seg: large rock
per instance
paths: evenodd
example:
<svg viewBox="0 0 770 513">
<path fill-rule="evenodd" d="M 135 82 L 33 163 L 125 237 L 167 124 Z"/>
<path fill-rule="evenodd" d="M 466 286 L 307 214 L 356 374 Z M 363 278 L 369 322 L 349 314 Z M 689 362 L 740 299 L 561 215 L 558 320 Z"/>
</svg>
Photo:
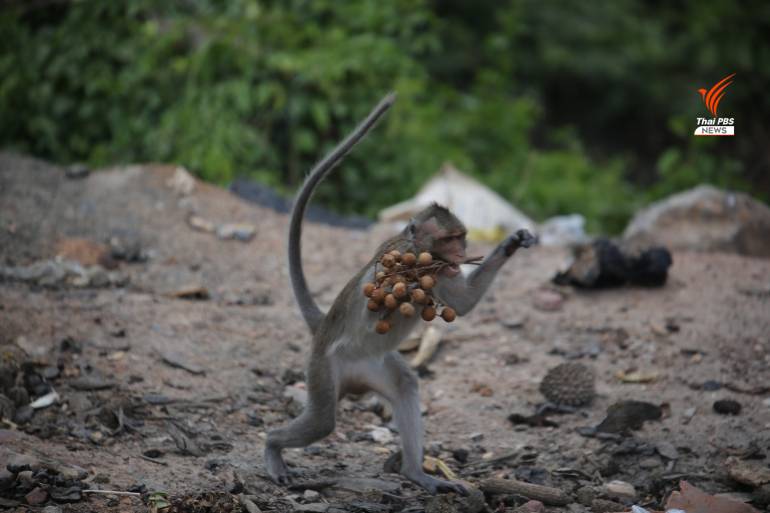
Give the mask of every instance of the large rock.
<svg viewBox="0 0 770 513">
<path fill-rule="evenodd" d="M 746 194 L 721 190 L 709 185 L 702 185 L 654 203 L 637 213 L 624 231 L 624 239 L 633 246 L 664 245 L 671 249 L 682 249 L 704 251 L 722 251 L 762 257 L 770 257 L 770 208 Z"/>
</svg>

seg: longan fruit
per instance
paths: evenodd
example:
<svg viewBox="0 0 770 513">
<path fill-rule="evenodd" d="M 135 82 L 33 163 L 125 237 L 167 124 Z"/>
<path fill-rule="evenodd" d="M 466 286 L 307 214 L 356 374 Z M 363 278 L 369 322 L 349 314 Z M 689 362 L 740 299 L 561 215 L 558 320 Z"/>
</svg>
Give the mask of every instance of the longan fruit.
<svg viewBox="0 0 770 513">
<path fill-rule="evenodd" d="M 384 267 L 389 268 L 393 266 L 396 262 L 395 258 L 391 255 L 390 254 L 386 254 L 381 258 L 381 262 Z"/>
<path fill-rule="evenodd" d="M 412 291 L 411 296 L 412 300 L 416 303 L 420 304 L 424 304 L 426 300 L 427 297 L 425 291 L 419 288 L 416 288 Z"/>
<path fill-rule="evenodd" d="M 383 334 L 387 333 L 390 329 L 390 325 L 389 321 L 385 320 L 381 320 L 376 323 L 375 329 L 378 334 Z"/>
<path fill-rule="evenodd" d="M 434 319 L 436 315 L 436 311 L 435 307 L 429 306 L 423 308 L 421 315 L 422 319 L 429 322 L 433 320 Z"/>
<path fill-rule="evenodd" d="M 447 322 L 453 322 L 456 318 L 456 312 L 453 308 L 449 307 L 444 307 L 443 312 L 442 310 L 441 317 Z"/>
<path fill-rule="evenodd" d="M 392 294 L 387 294 L 385 297 L 384 303 L 386 307 L 390 310 L 394 310 L 398 305 L 398 301 L 394 295 Z"/>
<path fill-rule="evenodd" d="M 367 308 L 371 311 L 377 312 L 380 308 L 380 303 L 371 299 L 367 302 Z"/>
<path fill-rule="evenodd" d="M 376 287 L 374 283 L 368 282 L 370 283 L 366 283 L 363 287 L 363 292 L 366 297 L 371 297 L 372 293 L 375 289 Z"/>
<path fill-rule="evenodd" d="M 385 278 L 386 273 L 384 271 L 380 271 L 376 273 L 375 278 L 377 282 L 379 282 Z"/>
<path fill-rule="evenodd" d="M 401 260 L 402 264 L 408 267 L 414 266 L 417 261 L 417 257 L 413 253 L 409 252 L 407 252 L 402 255 Z"/>
<path fill-rule="evenodd" d="M 393 287 L 393 293 L 396 298 L 401 299 L 406 298 L 408 293 L 406 284 L 402 282 L 398 282 Z"/>
<path fill-rule="evenodd" d="M 432 255 L 428 252 L 421 252 L 418 257 L 418 263 L 419 265 L 424 266 L 430 265 L 433 261 Z"/>
<path fill-rule="evenodd" d="M 401 314 L 405 317 L 411 317 L 415 314 L 415 310 L 414 306 L 409 303 L 403 303 L 399 306 L 399 310 Z"/>
<path fill-rule="evenodd" d="M 384 289 L 382 288 L 375 288 L 370 296 L 372 300 L 373 300 L 379 304 L 380 303 L 385 299 L 386 293 Z"/>
<path fill-rule="evenodd" d="M 426 275 L 426 276 L 421 277 L 419 283 L 420 283 L 420 287 L 425 290 L 429 290 L 433 288 L 435 284 L 435 280 L 430 276 Z"/>
<path fill-rule="evenodd" d="M 400 261 L 401 257 L 401 255 L 400 251 L 394 249 L 387 254 L 389 254 L 394 257 L 394 258 L 397 262 Z"/>
</svg>

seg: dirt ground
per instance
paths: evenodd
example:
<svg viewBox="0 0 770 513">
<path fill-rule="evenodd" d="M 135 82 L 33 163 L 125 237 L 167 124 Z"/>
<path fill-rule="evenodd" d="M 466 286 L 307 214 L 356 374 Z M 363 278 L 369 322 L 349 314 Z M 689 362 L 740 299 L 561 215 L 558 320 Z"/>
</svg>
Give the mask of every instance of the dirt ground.
<svg viewBox="0 0 770 513">
<path fill-rule="evenodd" d="M 0 421 L 0 461 L 49 460 L 86 471 L 86 488 L 161 492 L 199 502 L 175 506 L 188 511 L 238 511 L 235 495 L 245 492 L 262 511 L 326 511 L 324 504 L 347 511 L 439 511 L 436 501 L 382 467 L 398 447 L 398 436 L 372 439 L 389 421 L 380 404 L 367 397 L 342 400 L 335 434 L 309 448 L 286 451 L 297 482 L 326 480 L 317 493 L 279 488 L 267 480 L 261 457 L 266 430 L 283 424 L 299 410 L 303 362 L 310 338 L 291 297 L 285 259 L 287 216 L 243 202 L 226 191 L 198 182 L 190 194 L 173 188 L 174 166 L 135 166 L 95 172 L 84 178 L 67 178 L 62 168 L 12 154 L 0 154 L 0 265 L 17 268 L 53 258 L 62 238 L 83 238 L 103 244 L 116 237 L 139 248 L 135 261 L 114 261 L 117 279 L 104 286 L 50 285 L 10 279 L 0 281 L 0 347 L 19 346 L 26 352 L 26 373 L 41 373 L 61 398 L 23 423 Z M 574 499 L 567 506 L 548 506 L 549 511 L 599 511 L 602 506 L 591 497 L 613 499 L 602 486 L 615 479 L 633 484 L 637 497 L 613 500 L 658 509 L 682 478 L 708 492 L 750 498 L 752 489 L 729 478 L 725 467 L 728 457 L 748 461 L 767 469 L 770 436 L 770 261 L 727 254 L 675 253 L 668 283 L 660 289 L 625 288 L 588 292 L 550 286 L 550 279 L 568 257 L 565 249 L 538 247 L 515 254 L 474 312 L 450 325 L 433 321 L 444 330 L 443 343 L 420 380 L 428 451 L 472 484 L 489 477 L 507 477 L 561 488 Z M 320 304 L 328 307 L 349 276 L 369 259 L 384 230 L 354 231 L 310 224 L 303 239 L 306 274 Z M 531 415 L 544 400 L 537 387 L 548 369 L 571 359 L 594 369 L 598 395 L 591 405 L 571 413 L 548 415 L 557 427 L 514 425 L 506 418 L 513 413 Z M 665 405 L 663 418 L 625 435 L 590 437 L 584 428 L 600 424 L 610 404 L 630 399 Z M 148 510 L 148 497 L 87 494 L 63 506 L 64 511 Z M 250 223 L 257 229 L 251 241 L 228 240 L 191 228 L 189 215 L 216 223 Z M 523 497 L 486 494 L 486 507 L 497 512 L 521 506 Z M 743 407 L 738 415 L 719 415 L 711 405 L 719 399 L 735 399 Z M 635 371 L 650 382 L 625 384 L 616 373 Z M 563 300 L 544 310 L 541 301 L 556 290 Z M 468 254 L 485 254 L 490 248 L 476 245 Z"/>
</svg>

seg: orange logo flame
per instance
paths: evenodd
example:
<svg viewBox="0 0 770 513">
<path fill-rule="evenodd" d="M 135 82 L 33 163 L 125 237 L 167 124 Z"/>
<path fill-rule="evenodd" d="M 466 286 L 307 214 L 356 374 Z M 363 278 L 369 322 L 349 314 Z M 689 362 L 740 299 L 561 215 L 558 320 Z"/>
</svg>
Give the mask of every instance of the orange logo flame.
<svg viewBox="0 0 770 513">
<path fill-rule="evenodd" d="M 717 110 L 720 101 L 726 92 L 725 89 L 732 83 L 732 79 L 737 73 L 732 73 L 718 82 L 708 90 L 701 88 L 697 90 L 701 95 L 705 105 L 714 117 L 717 117 Z"/>
</svg>

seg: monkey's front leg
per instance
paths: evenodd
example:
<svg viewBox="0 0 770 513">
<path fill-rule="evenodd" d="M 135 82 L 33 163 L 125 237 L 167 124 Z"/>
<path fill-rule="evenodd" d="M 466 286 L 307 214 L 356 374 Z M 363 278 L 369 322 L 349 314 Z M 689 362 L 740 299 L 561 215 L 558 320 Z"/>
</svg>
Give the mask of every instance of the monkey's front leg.
<svg viewBox="0 0 770 513">
<path fill-rule="evenodd" d="M 523 229 L 518 231 L 499 244 L 467 278 L 461 274 L 451 278 L 439 278 L 436 293 L 443 302 L 457 311 L 458 315 L 465 315 L 476 305 L 488 288 L 498 272 L 509 258 L 520 248 L 528 248 L 535 244 L 536 238 L 527 230 Z"/>
</svg>

